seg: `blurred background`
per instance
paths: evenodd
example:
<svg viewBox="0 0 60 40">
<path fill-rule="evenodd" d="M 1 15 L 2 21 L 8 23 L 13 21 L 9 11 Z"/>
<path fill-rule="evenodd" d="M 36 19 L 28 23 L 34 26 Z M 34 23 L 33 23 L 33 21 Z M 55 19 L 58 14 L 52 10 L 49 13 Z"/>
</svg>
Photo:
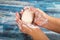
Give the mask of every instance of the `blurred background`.
<svg viewBox="0 0 60 40">
<path fill-rule="evenodd" d="M 21 9 L 23 9 L 23 7 L 28 6 L 32 6 L 38 8 L 39 8 L 45 12 L 49 15 L 57 18 L 60 18 L 60 0 L 0 0 L 0 40 L 32 40 L 32 38 L 30 36 L 23 33 L 19 30 L 17 25 L 15 21 L 15 14 L 16 12 L 20 12 Z M 51 39 L 49 40 L 60 40 L 60 34 L 53 32 L 44 28 L 41 28 L 46 35 Z"/>
</svg>

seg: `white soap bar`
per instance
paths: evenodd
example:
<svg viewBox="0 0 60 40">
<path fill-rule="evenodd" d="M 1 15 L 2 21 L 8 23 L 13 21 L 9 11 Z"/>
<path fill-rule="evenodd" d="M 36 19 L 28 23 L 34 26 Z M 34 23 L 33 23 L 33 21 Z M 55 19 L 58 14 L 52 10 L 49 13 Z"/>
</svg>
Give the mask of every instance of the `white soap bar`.
<svg viewBox="0 0 60 40">
<path fill-rule="evenodd" d="M 27 23 L 32 23 L 33 19 L 33 13 L 31 11 L 27 10 L 26 9 L 22 15 L 22 19 L 21 17 L 22 21 L 23 21 Z"/>
</svg>

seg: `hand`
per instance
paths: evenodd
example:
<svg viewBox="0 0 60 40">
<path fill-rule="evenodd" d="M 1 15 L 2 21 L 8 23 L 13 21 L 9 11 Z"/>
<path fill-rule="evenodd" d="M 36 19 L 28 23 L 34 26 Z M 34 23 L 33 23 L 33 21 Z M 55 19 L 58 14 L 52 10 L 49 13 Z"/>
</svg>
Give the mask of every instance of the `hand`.
<svg viewBox="0 0 60 40">
<path fill-rule="evenodd" d="M 39 29 L 40 28 L 36 26 L 31 24 L 27 24 L 23 22 L 20 18 L 20 16 L 17 12 L 16 15 L 16 20 L 18 24 L 19 28 L 22 32 L 30 35 L 33 39 L 34 40 L 49 40 L 45 34 Z M 41 38 L 41 36 L 42 36 L 42 37 Z"/>
<path fill-rule="evenodd" d="M 36 10 L 35 13 L 34 23 L 40 26 L 42 26 L 48 23 L 48 19 L 49 17 L 46 13 L 39 9 L 33 9 Z"/>
<path fill-rule="evenodd" d="M 34 13 L 35 17 L 34 15 L 34 22 L 32 23 L 39 25 L 39 26 L 43 26 L 43 25 L 48 23 L 48 19 L 49 17 L 46 13 L 41 10 L 37 8 L 31 7 L 25 7 L 23 11 L 22 9 L 21 13 L 23 14 L 24 10 L 28 9 L 30 9 L 30 11 Z"/>
</svg>

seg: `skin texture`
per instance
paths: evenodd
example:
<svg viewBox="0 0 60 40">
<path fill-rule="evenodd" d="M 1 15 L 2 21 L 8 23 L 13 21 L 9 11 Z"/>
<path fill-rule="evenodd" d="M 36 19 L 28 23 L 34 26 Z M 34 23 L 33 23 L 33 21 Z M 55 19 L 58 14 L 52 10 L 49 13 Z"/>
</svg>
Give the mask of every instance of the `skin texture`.
<svg viewBox="0 0 60 40">
<path fill-rule="evenodd" d="M 26 23 L 23 22 L 20 18 L 20 15 L 18 13 L 16 13 L 16 20 L 20 30 L 24 33 L 28 34 L 32 36 L 33 40 L 49 40 L 48 37 L 41 31 L 41 29 L 39 29 L 39 27 L 36 27 L 38 25 L 38 26 L 41 26 L 47 29 L 51 30 L 58 33 L 60 33 L 60 18 L 55 18 L 48 15 L 45 12 L 42 11 L 43 10 L 37 9 L 38 8 L 30 7 L 30 11 L 31 11 L 36 14 L 34 14 L 35 16 L 34 16 L 34 20 L 32 25 L 29 24 L 28 26 Z M 24 8 L 25 9 L 20 12 L 21 15 L 23 14 L 24 10 L 29 9 L 29 8 L 26 7 Z M 32 25 L 37 28 L 32 28 Z M 33 25 L 34 23 L 35 25 Z"/>
<path fill-rule="evenodd" d="M 60 18 L 55 18 L 48 15 L 44 12 L 42 10 L 38 9 L 38 11 L 37 11 L 38 13 L 36 13 L 36 11 L 35 11 L 35 19 L 34 19 L 34 23 L 45 28 L 46 28 L 52 31 L 57 32 L 57 33 L 60 33 Z M 42 23 L 44 23 L 45 20 L 48 20 L 45 22 L 45 24 L 42 24 Z M 33 10 L 37 10 L 32 8 Z M 38 16 L 43 15 L 41 17 Z M 39 12 L 38 11 L 39 11 Z M 41 24 L 42 24 L 42 25 Z"/>
<path fill-rule="evenodd" d="M 55 32 L 60 33 L 60 19 L 59 18 L 49 17 L 48 19 L 48 23 L 44 25 L 43 26 L 43 27 Z"/>
<path fill-rule="evenodd" d="M 20 18 L 20 17 L 18 13 L 16 13 L 16 22 L 17 22 L 19 28 L 22 32 L 25 33 L 29 35 L 33 38 L 33 40 L 49 40 L 48 37 L 40 30 L 38 26 L 32 25 L 32 24 L 30 25 L 30 24 L 27 24 L 22 21 Z M 33 27 L 34 26 L 34 27 Z M 33 27 L 33 28 L 32 27 Z"/>
</svg>

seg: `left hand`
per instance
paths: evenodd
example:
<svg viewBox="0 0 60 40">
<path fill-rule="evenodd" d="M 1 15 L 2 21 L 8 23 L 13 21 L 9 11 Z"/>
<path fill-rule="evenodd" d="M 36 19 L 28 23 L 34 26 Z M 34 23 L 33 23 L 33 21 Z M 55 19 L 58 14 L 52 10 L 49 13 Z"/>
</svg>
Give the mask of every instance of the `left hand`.
<svg viewBox="0 0 60 40">
<path fill-rule="evenodd" d="M 34 30 L 37 29 L 39 30 L 39 27 L 37 26 L 35 26 L 31 24 L 27 24 L 23 22 L 20 18 L 20 16 L 17 12 L 16 15 L 16 22 L 18 23 L 19 29 L 23 32 L 28 34 L 32 34 L 32 31 L 36 31 Z"/>
</svg>

